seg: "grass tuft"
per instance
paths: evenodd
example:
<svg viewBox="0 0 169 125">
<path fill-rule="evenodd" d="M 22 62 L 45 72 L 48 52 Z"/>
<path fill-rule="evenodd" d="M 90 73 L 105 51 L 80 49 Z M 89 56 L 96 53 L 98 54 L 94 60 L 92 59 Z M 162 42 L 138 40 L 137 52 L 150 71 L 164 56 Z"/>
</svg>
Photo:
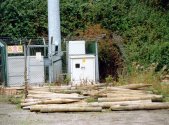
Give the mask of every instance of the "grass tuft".
<svg viewBox="0 0 169 125">
<path fill-rule="evenodd" d="M 165 74 L 165 68 L 162 68 L 162 70 L 157 72 L 155 71 L 157 66 L 157 64 L 153 63 L 153 64 L 146 68 L 145 67 L 140 65 L 137 63 L 133 63 L 129 71 L 130 71 L 129 73 L 125 74 L 119 76 L 119 80 L 118 81 L 113 83 L 113 85 L 118 85 L 135 84 L 143 83 L 148 84 L 152 84 L 152 87 L 149 88 L 149 90 L 156 94 L 159 94 L 164 96 L 163 102 L 164 101 L 168 101 L 169 103 L 169 84 L 163 84 L 162 79 L 163 74 Z"/>
</svg>

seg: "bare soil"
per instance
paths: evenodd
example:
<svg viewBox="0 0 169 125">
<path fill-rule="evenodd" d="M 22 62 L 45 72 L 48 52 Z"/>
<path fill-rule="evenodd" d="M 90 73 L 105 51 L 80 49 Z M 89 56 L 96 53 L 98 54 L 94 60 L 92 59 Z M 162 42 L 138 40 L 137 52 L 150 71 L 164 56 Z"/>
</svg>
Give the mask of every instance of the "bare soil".
<svg viewBox="0 0 169 125">
<path fill-rule="evenodd" d="M 13 105 L 3 101 L 4 102 L 0 102 L 0 125 L 169 125 L 169 110 L 161 110 L 141 111 L 132 111 L 104 112 L 100 113 L 96 112 L 80 113 L 45 113 L 45 114 L 26 111 L 19 108 L 15 105 Z"/>
</svg>

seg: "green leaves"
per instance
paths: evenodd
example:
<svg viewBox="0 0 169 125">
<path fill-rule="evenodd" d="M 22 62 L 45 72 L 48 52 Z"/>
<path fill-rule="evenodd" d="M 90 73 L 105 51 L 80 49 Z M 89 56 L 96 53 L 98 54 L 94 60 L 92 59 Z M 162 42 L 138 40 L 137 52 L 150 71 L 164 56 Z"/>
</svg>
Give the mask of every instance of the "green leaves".
<svg viewBox="0 0 169 125">
<path fill-rule="evenodd" d="M 47 1 L 45 2 L 42 1 L 44 0 L 12 0 L 10 1 L 3 1 L 1 5 L 2 5 L 0 9 L 1 13 L 1 23 L 0 28 L 1 32 L 0 36 L 11 37 L 15 37 L 17 38 L 29 36 L 27 37 L 35 37 L 40 36 L 45 33 L 46 35 L 47 31 Z"/>
<path fill-rule="evenodd" d="M 101 24 L 105 28 L 110 30 L 121 36 L 125 39 L 126 43 L 126 50 L 128 57 L 128 62 L 137 61 L 146 65 L 155 62 L 159 62 L 159 69 L 163 65 L 169 65 L 168 48 L 167 48 L 169 41 L 169 12 L 168 7 L 169 3 L 164 0 L 100 0 L 60 0 L 61 11 L 61 25 L 62 37 L 72 36 L 76 31 L 80 29 L 84 30 L 86 28 L 90 25 L 95 24 Z M 0 36 L 13 37 L 17 38 L 26 37 L 32 37 L 47 36 L 48 27 L 47 20 L 47 0 L 1 0 L 0 7 Z M 102 60 L 106 62 L 110 61 L 109 58 L 111 55 L 107 52 L 113 49 L 105 44 L 104 43 L 103 48 L 105 45 L 105 52 L 108 55 L 101 55 Z"/>
</svg>

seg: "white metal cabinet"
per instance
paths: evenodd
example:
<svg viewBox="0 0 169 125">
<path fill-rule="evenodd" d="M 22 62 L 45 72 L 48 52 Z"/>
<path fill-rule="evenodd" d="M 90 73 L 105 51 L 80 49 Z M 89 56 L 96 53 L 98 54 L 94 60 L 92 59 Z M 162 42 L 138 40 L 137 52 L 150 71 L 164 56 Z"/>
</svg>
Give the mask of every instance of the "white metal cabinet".
<svg viewBox="0 0 169 125">
<path fill-rule="evenodd" d="M 71 80 L 73 83 L 74 84 L 83 84 L 95 82 L 95 56 L 91 55 L 79 55 L 77 56 L 72 56 L 70 57 L 71 65 Z"/>
</svg>

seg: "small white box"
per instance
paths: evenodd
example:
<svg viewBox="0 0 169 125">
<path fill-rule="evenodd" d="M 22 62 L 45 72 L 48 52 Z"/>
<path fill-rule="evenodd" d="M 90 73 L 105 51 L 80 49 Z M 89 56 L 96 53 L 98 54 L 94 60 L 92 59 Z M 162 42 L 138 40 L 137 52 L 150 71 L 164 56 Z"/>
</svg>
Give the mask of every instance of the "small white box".
<svg viewBox="0 0 169 125">
<path fill-rule="evenodd" d="M 68 54 L 71 55 L 80 55 L 85 54 L 85 41 L 69 41 L 69 44 L 68 49 L 69 47 Z"/>
</svg>

